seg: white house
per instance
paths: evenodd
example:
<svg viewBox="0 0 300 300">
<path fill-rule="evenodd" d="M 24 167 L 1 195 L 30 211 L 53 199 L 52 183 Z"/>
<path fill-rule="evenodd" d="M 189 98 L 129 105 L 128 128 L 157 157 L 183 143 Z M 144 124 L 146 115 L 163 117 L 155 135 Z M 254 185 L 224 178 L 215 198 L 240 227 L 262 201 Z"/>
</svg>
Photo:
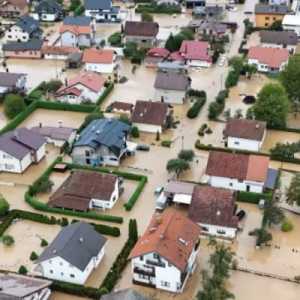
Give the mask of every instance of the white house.
<svg viewBox="0 0 300 300">
<path fill-rule="evenodd" d="M 300 16 L 298 11 L 298 14 L 294 15 L 285 15 L 282 21 L 282 26 L 284 30 L 290 31 L 294 31 L 297 35 L 299 38 L 300 34 Z"/>
<path fill-rule="evenodd" d="M 50 285 L 52 284 L 51 281 L 46 280 L 27 276 L 23 276 L 18 274 L 6 273 L 2 273 L 0 276 L 0 299 L 5 300 L 45 300 L 49 299 L 51 294 Z"/>
<path fill-rule="evenodd" d="M 0 172 L 2 171 L 16 173 L 21 173 L 25 171 L 30 165 L 34 163 L 38 163 L 45 155 L 45 149 L 46 141 L 44 137 L 39 134 L 25 128 L 19 128 L 12 131 L 5 133 L 0 136 Z"/>
<path fill-rule="evenodd" d="M 12 91 L 26 91 L 27 74 L 17 73 L 0 72 L 0 95 L 2 95 Z"/>
<path fill-rule="evenodd" d="M 66 102 L 71 104 L 90 103 L 96 103 L 99 98 L 103 93 L 105 89 L 105 80 L 100 74 L 93 72 L 89 71 L 85 71 L 80 73 L 76 76 L 66 81 L 65 85 L 62 86 L 56 93 L 56 98 L 62 102 Z"/>
<path fill-rule="evenodd" d="M 34 19 L 40 21 L 53 22 L 61 19 L 63 15 L 63 9 L 61 4 L 60 4 L 55 0 L 43 0 L 36 4 L 36 5 L 32 14 L 31 15 Z"/>
<path fill-rule="evenodd" d="M 105 251 L 106 238 L 97 232 L 95 230 L 92 225 L 84 222 L 77 222 L 65 227 L 64 227 L 53 241 L 42 253 L 37 260 L 35 270 L 40 275 L 47 278 L 77 284 L 84 284 L 93 270 L 97 268 L 104 255 Z"/>
<path fill-rule="evenodd" d="M 121 20 L 120 7 L 112 5 L 112 0 L 104 0 L 100 1 L 96 0 L 85 0 L 84 3 L 85 12 L 85 16 L 94 18 L 97 22 L 101 22 L 105 23 L 112 22 L 118 22 Z"/>
<path fill-rule="evenodd" d="M 265 184 L 267 181 L 269 162 L 269 157 L 265 156 L 250 155 L 229 153 L 226 152 L 210 151 L 205 174 L 208 176 L 208 182 L 211 186 L 249 192 L 262 193 L 264 189 Z"/>
<path fill-rule="evenodd" d="M 113 50 L 109 49 L 101 49 L 91 48 L 89 49 L 85 49 L 83 53 L 83 56 L 82 60 L 85 64 L 85 70 L 87 71 L 91 71 L 100 73 L 109 74 L 113 73 L 114 70 L 116 65 L 116 55 L 115 55 Z"/>
<path fill-rule="evenodd" d="M 266 122 L 244 119 L 229 119 L 223 132 L 224 136 L 225 146 L 232 149 L 254 151 L 259 152 L 263 144 L 266 134 Z"/>
<path fill-rule="evenodd" d="M 236 192 L 228 189 L 218 188 L 207 186 L 202 186 L 196 185 L 193 192 L 191 204 L 189 207 L 189 211 L 188 215 L 191 220 L 200 225 L 202 234 L 233 239 L 235 238 L 238 227 L 238 218 L 235 214 L 235 204 Z"/>
<path fill-rule="evenodd" d="M 69 176 L 54 194 L 50 196 L 48 205 L 51 207 L 55 207 L 80 211 L 87 211 L 95 208 L 98 209 L 111 209 L 115 204 L 119 198 L 121 184 L 119 178 L 115 175 L 89 171 L 82 171 L 76 170 Z"/>
<path fill-rule="evenodd" d="M 266 47 L 262 47 L 259 46 L 255 47 L 250 47 L 247 57 L 248 59 L 248 64 L 256 66 L 257 70 L 264 73 L 277 73 L 283 70 L 286 65 L 287 65 L 289 57 L 289 53 L 288 49 L 283 48 Z"/>
<path fill-rule="evenodd" d="M 176 293 L 182 292 L 188 279 L 196 267 L 196 259 L 199 249 L 199 240 L 200 230 L 199 226 L 180 213 L 172 209 L 168 209 L 161 214 L 154 215 L 146 231 L 138 241 L 130 254 L 133 282 L 139 284 Z"/>
<path fill-rule="evenodd" d="M 163 192 L 168 201 L 171 201 L 175 203 L 181 204 L 185 204 L 190 205 L 192 200 L 193 191 L 194 191 L 195 184 L 187 182 L 177 181 L 169 181 L 165 187 Z"/>
<path fill-rule="evenodd" d="M 75 53 L 80 53 L 79 49 L 77 48 L 72 47 L 56 46 L 44 45 L 41 50 L 42 54 L 45 59 L 54 60 L 67 60 L 70 54 Z"/>
<path fill-rule="evenodd" d="M 139 130 L 143 132 L 153 133 L 162 132 L 166 128 L 167 124 L 168 110 L 168 106 L 166 103 L 147 101 L 137 101 L 135 105 L 131 120 L 132 121 L 132 125 L 138 127 Z"/>
</svg>

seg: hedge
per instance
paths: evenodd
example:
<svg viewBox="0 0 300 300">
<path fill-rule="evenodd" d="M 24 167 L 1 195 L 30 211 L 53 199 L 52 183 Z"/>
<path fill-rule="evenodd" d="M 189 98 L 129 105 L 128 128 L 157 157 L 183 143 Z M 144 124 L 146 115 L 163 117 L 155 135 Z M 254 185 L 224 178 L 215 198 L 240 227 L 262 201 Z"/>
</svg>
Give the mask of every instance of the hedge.
<svg viewBox="0 0 300 300">
<path fill-rule="evenodd" d="M 196 100 L 187 112 L 187 117 L 191 119 L 195 118 L 197 117 L 206 101 L 206 99 L 204 98 L 200 98 Z"/>
<path fill-rule="evenodd" d="M 142 192 L 146 183 L 147 183 L 147 178 L 145 175 L 140 181 L 137 188 L 136 189 L 130 198 L 127 203 L 124 204 L 126 211 L 130 211 L 133 207 L 140 196 L 140 195 Z"/>
<path fill-rule="evenodd" d="M 117 227 L 113 227 L 101 224 L 98 224 L 90 223 L 98 233 L 106 235 L 109 235 L 115 237 L 119 237 L 120 235 L 120 229 Z"/>
<path fill-rule="evenodd" d="M 114 88 L 114 83 L 111 82 L 107 87 L 100 97 L 98 99 L 96 103 L 97 106 L 101 106 L 101 105 L 108 96 L 112 91 Z"/>
<path fill-rule="evenodd" d="M 135 10 L 136 13 L 149 13 L 168 14 L 177 14 L 181 13 L 181 9 L 180 5 L 170 5 L 164 4 L 158 5 L 154 3 L 150 3 L 152 4 L 139 4 Z"/>
<path fill-rule="evenodd" d="M 239 191 L 237 194 L 237 201 L 242 202 L 256 204 L 258 204 L 261 199 L 267 200 L 268 201 L 272 199 L 272 193 L 258 193 L 242 191 Z"/>
</svg>

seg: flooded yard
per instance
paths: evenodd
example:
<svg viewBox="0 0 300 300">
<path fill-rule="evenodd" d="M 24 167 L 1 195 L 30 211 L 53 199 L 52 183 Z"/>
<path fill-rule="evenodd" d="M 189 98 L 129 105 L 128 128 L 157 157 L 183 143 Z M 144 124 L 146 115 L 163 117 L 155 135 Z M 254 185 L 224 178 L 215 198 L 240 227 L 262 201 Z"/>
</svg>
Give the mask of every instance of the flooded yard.
<svg viewBox="0 0 300 300">
<path fill-rule="evenodd" d="M 4 110 L 4 108 L 3 104 L 0 104 L 0 129 L 4 127 L 9 121 L 5 115 Z"/>
<path fill-rule="evenodd" d="M 6 234 L 11 235 L 15 241 L 14 245 L 9 247 L 5 246 L 1 243 L 0 246 L 0 257 L 5 257 L 5 260 L 0 260 L 0 268 L 3 269 L 13 271 L 17 271 L 21 265 L 25 265 L 29 272 L 32 272 L 34 267 L 34 263 L 30 260 L 30 256 L 33 250 L 39 255 L 40 255 L 44 249 L 40 245 L 42 239 L 46 240 L 50 243 L 60 231 L 61 227 L 57 225 L 50 225 L 24 220 L 19 220 L 12 224 L 5 233 Z"/>
</svg>

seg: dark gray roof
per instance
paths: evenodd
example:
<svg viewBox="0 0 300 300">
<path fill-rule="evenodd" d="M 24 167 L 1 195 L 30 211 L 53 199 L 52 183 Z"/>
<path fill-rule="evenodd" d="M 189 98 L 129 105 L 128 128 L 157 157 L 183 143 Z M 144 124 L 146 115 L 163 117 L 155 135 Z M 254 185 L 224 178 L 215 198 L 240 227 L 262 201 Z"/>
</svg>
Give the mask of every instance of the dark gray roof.
<svg viewBox="0 0 300 300">
<path fill-rule="evenodd" d="M 125 289 L 120 291 L 109 293 L 111 294 L 107 294 L 101 297 L 102 300 L 147 300 L 149 299 L 145 297 L 139 293 L 132 289 Z"/>
<path fill-rule="evenodd" d="M 92 10 L 99 10 L 97 9 L 104 10 L 110 10 L 112 5 L 112 1 L 110 0 L 85 0 L 84 5 L 85 9 Z"/>
<path fill-rule="evenodd" d="M 35 51 L 39 51 L 42 47 L 43 41 L 38 39 L 32 39 L 27 42 L 10 42 L 6 44 L 3 45 L 2 50 L 5 51 L 31 51 L 29 50 Z"/>
<path fill-rule="evenodd" d="M 59 140 L 67 141 L 70 137 L 76 130 L 77 129 L 67 127 L 63 127 L 45 126 L 41 126 L 43 127 L 38 126 L 36 127 L 32 127 L 31 130 L 40 134 L 45 137 L 48 137 L 52 139 Z"/>
<path fill-rule="evenodd" d="M 184 74 L 172 72 L 158 72 L 156 76 L 154 87 L 158 89 L 176 90 L 181 91 L 186 91 L 188 88 L 190 84 L 190 79 Z"/>
<path fill-rule="evenodd" d="M 276 5 L 260 4 L 256 4 L 255 7 L 255 13 L 258 14 L 280 14 L 278 15 L 286 14 L 288 11 L 289 10 L 287 6 L 285 5 Z"/>
<path fill-rule="evenodd" d="M 2 87 L 6 87 L 13 88 L 15 87 L 18 80 L 20 78 L 27 75 L 20 73 L 16 73 L 0 72 L 0 86 Z"/>
<path fill-rule="evenodd" d="M 97 232 L 95 230 L 92 225 L 84 222 L 77 222 L 63 228 L 50 245 L 46 248 L 37 261 L 39 263 L 52 258 L 59 256 L 72 265 L 83 271 L 89 263 L 92 258 L 98 255 L 100 251 L 105 244 L 107 239 L 103 236 Z"/>
<path fill-rule="evenodd" d="M 293 31 L 271 31 L 263 30 L 265 31 L 260 31 L 260 35 L 261 43 L 275 44 L 290 45 L 297 45 L 298 41 L 298 39 L 297 34 Z"/>
<path fill-rule="evenodd" d="M 39 27 L 39 22 L 30 16 L 26 15 L 21 17 L 16 24 L 16 26 L 20 27 L 21 29 L 30 34 L 38 30 L 40 30 Z"/>
<path fill-rule="evenodd" d="M 68 25 L 85 26 L 89 26 L 91 22 L 91 18 L 90 17 L 82 16 L 68 16 L 64 19 L 63 23 L 64 25 Z"/>
<path fill-rule="evenodd" d="M 102 145 L 107 146 L 111 151 L 117 155 L 119 155 L 122 149 L 126 147 L 124 140 L 124 138 L 129 132 L 131 127 L 127 124 L 115 119 L 99 119 L 93 121 L 84 129 L 80 135 L 79 139 L 75 142 L 74 147 L 81 146 L 89 146 L 96 149 Z"/>
<path fill-rule="evenodd" d="M 62 13 L 63 10 L 62 7 L 57 1 L 53 0 L 44 0 L 39 2 L 35 9 L 35 11 L 38 13 L 46 13 L 51 14 Z"/>
<path fill-rule="evenodd" d="M 38 150 L 46 141 L 44 137 L 39 134 L 25 128 L 19 128 L 12 131 L 5 133 L 0 136 L 0 149 L 6 153 L 18 159 L 22 159 L 24 157 L 33 150 Z"/>
</svg>

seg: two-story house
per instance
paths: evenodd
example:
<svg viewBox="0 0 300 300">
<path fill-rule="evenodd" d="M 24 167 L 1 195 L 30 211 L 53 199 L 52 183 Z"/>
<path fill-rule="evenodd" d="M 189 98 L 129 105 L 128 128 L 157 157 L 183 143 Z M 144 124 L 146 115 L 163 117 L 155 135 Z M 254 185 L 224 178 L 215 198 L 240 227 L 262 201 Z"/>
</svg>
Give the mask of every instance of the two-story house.
<svg viewBox="0 0 300 300">
<path fill-rule="evenodd" d="M 104 119 L 93 120 L 80 134 L 76 142 L 73 144 L 72 157 L 74 163 L 92 165 L 92 166 L 103 165 L 119 165 L 122 158 L 128 153 L 127 140 L 128 135 L 132 127 L 116 119 Z"/>
<path fill-rule="evenodd" d="M 132 278 L 134 283 L 165 290 L 171 292 L 178 293 L 182 292 L 188 279 L 195 269 L 196 265 L 196 259 L 199 249 L 199 242 L 200 227 L 182 214 L 172 209 L 168 209 L 161 214 L 155 214 L 145 232 L 140 238 L 133 249 L 130 255 L 132 270 Z"/>
<path fill-rule="evenodd" d="M 56 237 L 41 254 L 36 262 L 35 271 L 44 277 L 55 280 L 78 284 L 84 284 L 92 271 L 98 267 L 104 255 L 105 251 L 106 238 L 97 232 L 95 230 L 92 225 L 84 222 L 76 222 L 62 229 Z"/>
<path fill-rule="evenodd" d="M 30 14 L 34 19 L 40 21 L 53 22 L 62 19 L 64 13 L 63 10 L 62 5 L 60 4 L 55 0 L 41 0 L 34 8 L 34 12 Z"/>
<path fill-rule="evenodd" d="M 84 3 L 85 12 L 85 16 L 94 18 L 97 22 L 101 22 L 105 23 L 112 22 L 119 22 L 121 18 L 120 13 L 120 7 L 112 5 L 112 0 L 104 0 L 100 1 L 96 0 L 85 0 Z"/>
<path fill-rule="evenodd" d="M 26 0 L 1 0 L 0 3 L 0 16 L 4 18 L 17 18 L 28 13 L 29 12 L 29 8 L 28 1 Z"/>
<path fill-rule="evenodd" d="M 111 209 L 115 204 L 119 198 L 120 182 L 119 178 L 114 175 L 97 172 L 76 170 L 72 173 L 56 191 L 55 193 L 51 195 L 48 204 L 51 207 L 55 207 L 79 211 L 88 211 L 95 208 L 102 209 Z"/>
<path fill-rule="evenodd" d="M 288 14 L 289 9 L 287 5 L 276 5 L 260 4 L 256 4 L 255 7 L 255 23 L 256 27 L 263 28 L 269 28 L 274 22 L 278 21 L 282 21 L 285 15 Z"/>
<path fill-rule="evenodd" d="M 288 31 L 292 31 L 296 33 L 299 38 L 300 34 L 300 17 L 299 13 L 295 15 L 285 15 L 282 21 L 282 26 L 284 30 Z"/>
</svg>

